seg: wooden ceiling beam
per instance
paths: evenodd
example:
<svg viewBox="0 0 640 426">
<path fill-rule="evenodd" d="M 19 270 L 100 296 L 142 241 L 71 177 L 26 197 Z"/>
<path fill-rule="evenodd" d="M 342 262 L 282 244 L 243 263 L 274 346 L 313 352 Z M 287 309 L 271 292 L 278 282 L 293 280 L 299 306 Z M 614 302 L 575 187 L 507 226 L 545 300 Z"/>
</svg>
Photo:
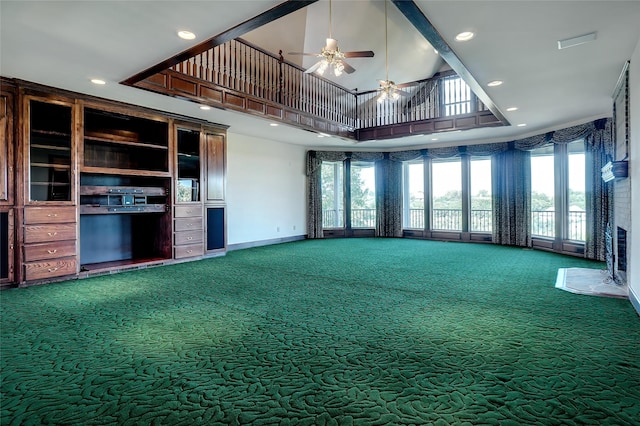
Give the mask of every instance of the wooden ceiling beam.
<svg viewBox="0 0 640 426">
<path fill-rule="evenodd" d="M 501 122 L 505 125 L 511 125 L 506 118 L 456 54 L 447 43 L 441 35 L 413 0 L 391 0 L 394 5 L 398 8 L 418 31 L 438 52 L 441 56 L 449 65 L 467 84 L 476 95 L 495 116 Z"/>
<path fill-rule="evenodd" d="M 161 62 L 122 81 L 121 84 L 123 84 L 131 86 L 138 82 L 146 79 L 194 56 L 226 42 L 241 36 L 255 29 L 314 3 L 319 0 L 287 0 L 282 3 L 262 13 L 227 30 L 197 45 L 183 51 Z"/>
</svg>

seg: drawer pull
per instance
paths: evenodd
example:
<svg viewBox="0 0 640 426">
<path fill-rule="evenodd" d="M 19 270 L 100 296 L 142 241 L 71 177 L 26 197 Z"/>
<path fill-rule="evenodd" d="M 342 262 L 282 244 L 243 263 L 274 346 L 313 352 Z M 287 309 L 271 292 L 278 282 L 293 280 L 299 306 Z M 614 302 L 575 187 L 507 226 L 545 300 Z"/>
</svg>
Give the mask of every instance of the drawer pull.
<svg viewBox="0 0 640 426">
<path fill-rule="evenodd" d="M 191 240 L 194 238 L 190 236 L 190 237 L 187 238 L 187 240 Z"/>
<path fill-rule="evenodd" d="M 50 254 L 55 254 L 57 251 L 57 249 L 52 249 L 54 250 L 48 250 L 46 251 Z"/>
<path fill-rule="evenodd" d="M 58 215 L 54 213 L 55 214 L 48 214 L 47 217 L 57 217 Z"/>
<path fill-rule="evenodd" d="M 50 268 L 49 267 L 48 272 L 52 273 L 58 270 L 59 268 L 57 267 L 53 267 L 55 268 Z"/>
<path fill-rule="evenodd" d="M 57 235 L 57 232 L 48 232 L 48 234 L 47 232 L 48 236 L 52 237 Z"/>
<path fill-rule="evenodd" d="M 191 249 L 187 250 L 187 253 L 191 254 L 193 251 L 194 250 Z"/>
<path fill-rule="evenodd" d="M 187 214 L 191 214 L 194 212 L 191 210 L 187 210 L 186 212 Z"/>
</svg>

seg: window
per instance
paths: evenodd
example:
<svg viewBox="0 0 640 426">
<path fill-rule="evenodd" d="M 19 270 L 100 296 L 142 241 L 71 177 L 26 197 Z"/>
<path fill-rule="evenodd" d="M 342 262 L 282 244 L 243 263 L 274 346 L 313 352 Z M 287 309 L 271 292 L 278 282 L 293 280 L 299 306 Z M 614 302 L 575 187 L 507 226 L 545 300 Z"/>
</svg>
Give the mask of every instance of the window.
<svg viewBox="0 0 640 426">
<path fill-rule="evenodd" d="M 351 228 L 375 228 L 376 224 L 375 184 L 375 170 L 374 163 L 358 162 L 352 162 L 350 167 L 351 175 L 350 174 L 351 224 Z"/>
<path fill-rule="evenodd" d="M 578 140 L 567 145 L 568 163 L 568 192 L 567 196 L 568 212 L 566 231 L 565 238 L 570 240 L 585 241 L 586 231 L 586 195 L 585 190 L 586 186 L 585 177 L 585 159 L 584 144 L 583 140 Z"/>
<path fill-rule="evenodd" d="M 432 229 L 443 230 L 454 230 L 458 231 L 462 230 L 462 191 L 461 168 L 461 162 L 459 158 L 451 161 L 438 160 L 432 162 Z"/>
<path fill-rule="evenodd" d="M 554 146 L 551 145 L 531 151 L 531 232 L 533 236 L 555 237 L 555 215 L 554 150 Z"/>
<path fill-rule="evenodd" d="M 492 232 L 492 207 L 491 178 L 491 158 L 471 158 L 470 165 L 470 187 L 469 191 L 470 197 L 470 217 L 469 230 L 473 232 Z"/>
<path fill-rule="evenodd" d="M 409 229 L 423 229 L 425 226 L 425 218 L 424 214 L 425 210 L 424 171 L 424 164 L 422 160 L 418 162 L 404 162 L 403 167 L 403 227 Z"/>
<path fill-rule="evenodd" d="M 323 214 L 322 216 L 323 228 L 340 228 L 344 227 L 344 219 L 343 168 L 343 162 L 323 162 L 321 171 L 322 185 L 322 206 Z"/>
<path fill-rule="evenodd" d="M 532 227 L 531 231 L 533 236 L 555 238 L 559 240 L 585 241 L 586 228 L 585 155 L 583 139 L 566 144 L 555 144 L 531 151 L 531 193 Z"/>
<path fill-rule="evenodd" d="M 468 85 L 459 77 L 455 76 L 443 78 L 442 92 L 443 106 L 445 116 L 464 114 L 471 113 L 471 91 Z"/>
</svg>

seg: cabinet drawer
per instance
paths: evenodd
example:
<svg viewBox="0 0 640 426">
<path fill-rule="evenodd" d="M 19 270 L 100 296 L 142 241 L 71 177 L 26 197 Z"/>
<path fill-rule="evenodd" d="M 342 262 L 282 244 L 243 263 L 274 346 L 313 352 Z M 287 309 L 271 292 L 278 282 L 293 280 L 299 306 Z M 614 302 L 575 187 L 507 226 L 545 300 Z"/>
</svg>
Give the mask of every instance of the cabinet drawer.
<svg viewBox="0 0 640 426">
<path fill-rule="evenodd" d="M 60 223 L 76 222 L 76 207 L 25 207 L 25 224 Z"/>
<path fill-rule="evenodd" d="M 190 244 L 192 245 L 177 246 L 174 248 L 175 254 L 175 258 L 177 259 L 204 255 L 204 249 L 203 244 Z"/>
<path fill-rule="evenodd" d="M 77 266 L 75 258 L 64 258 L 55 260 L 25 263 L 25 276 L 27 281 L 61 276 L 75 274 L 77 273 Z"/>
<path fill-rule="evenodd" d="M 177 232 L 180 231 L 203 230 L 203 222 L 202 217 L 195 217 L 193 218 L 183 218 L 175 220 L 175 226 L 174 230 Z"/>
<path fill-rule="evenodd" d="M 67 240 L 76 240 L 76 223 L 71 224 L 41 225 L 31 225 L 25 226 L 25 243 L 53 242 Z"/>
<path fill-rule="evenodd" d="M 194 217 L 202 217 L 203 214 L 201 205 L 194 206 L 175 206 L 175 218 Z"/>
<path fill-rule="evenodd" d="M 175 233 L 174 243 L 176 246 L 181 245 L 189 244 L 202 243 L 203 241 L 203 230 L 196 230 L 194 231 L 184 231 Z"/>
<path fill-rule="evenodd" d="M 75 240 L 71 240 L 54 243 L 34 244 L 25 246 L 25 261 L 30 262 L 47 259 L 52 259 L 64 257 L 75 256 L 76 254 L 76 244 Z"/>
</svg>

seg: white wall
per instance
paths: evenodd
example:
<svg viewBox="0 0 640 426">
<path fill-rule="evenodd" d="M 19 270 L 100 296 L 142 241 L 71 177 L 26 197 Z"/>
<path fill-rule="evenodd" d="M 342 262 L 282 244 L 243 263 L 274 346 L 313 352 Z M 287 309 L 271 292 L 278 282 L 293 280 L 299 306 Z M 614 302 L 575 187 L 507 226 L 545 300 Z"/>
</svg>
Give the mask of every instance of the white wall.
<svg viewBox="0 0 640 426">
<path fill-rule="evenodd" d="M 631 214 L 632 220 L 628 251 L 628 282 L 632 300 L 636 300 L 635 307 L 640 315 L 640 268 L 640 39 L 630 61 L 629 89 L 630 99 L 630 123 L 629 174 L 631 182 Z"/>
<path fill-rule="evenodd" d="M 305 161 L 306 148 L 302 147 L 234 133 L 229 128 L 227 144 L 227 233 L 228 245 L 250 243 L 299 236 L 306 234 L 305 196 L 306 192 Z"/>
</svg>

